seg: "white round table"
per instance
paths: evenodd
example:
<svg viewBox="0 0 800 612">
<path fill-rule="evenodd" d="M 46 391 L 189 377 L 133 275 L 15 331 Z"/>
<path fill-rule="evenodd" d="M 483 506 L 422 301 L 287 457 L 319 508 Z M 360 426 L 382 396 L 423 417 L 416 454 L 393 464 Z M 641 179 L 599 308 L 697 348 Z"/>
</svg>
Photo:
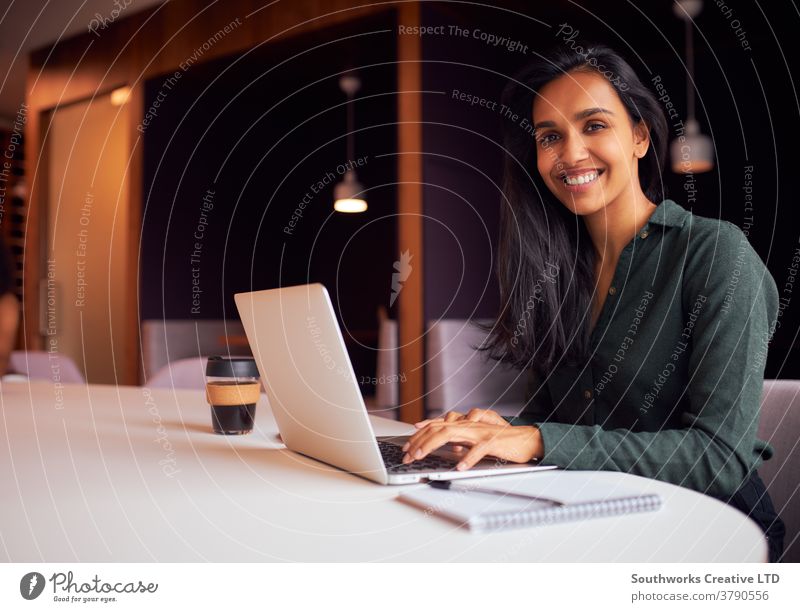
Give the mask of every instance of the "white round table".
<svg viewBox="0 0 800 612">
<path fill-rule="evenodd" d="M 762 562 L 768 557 L 765 539 L 756 524 L 734 509 L 714 499 L 677 486 L 620 473 L 587 471 L 587 477 L 662 495 L 664 503 L 660 511 L 485 534 L 474 534 L 440 517 L 430 516 L 395 499 L 401 488 L 381 486 L 289 451 L 281 444 L 265 396 L 257 406 L 256 429 L 251 435 L 226 437 L 212 434 L 209 409 L 202 391 L 151 390 L 135 387 L 66 385 L 61 390 L 46 382 L 1 383 L 0 393 L 2 440 L 0 447 L 0 483 L 4 495 L 0 511 L 0 559 L 13 562 L 366 561 Z M 414 429 L 409 425 L 373 416 L 376 435 L 404 434 Z"/>
</svg>

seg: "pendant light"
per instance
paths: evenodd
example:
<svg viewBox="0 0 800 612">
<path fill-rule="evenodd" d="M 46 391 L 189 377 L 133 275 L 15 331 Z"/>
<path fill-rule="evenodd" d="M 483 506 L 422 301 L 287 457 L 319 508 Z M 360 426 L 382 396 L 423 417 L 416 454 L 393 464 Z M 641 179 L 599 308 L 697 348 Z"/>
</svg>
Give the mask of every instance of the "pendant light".
<svg viewBox="0 0 800 612">
<path fill-rule="evenodd" d="M 714 151 L 712 139 L 701 133 L 699 124 L 695 118 L 694 77 L 694 58 L 692 20 L 699 14 L 703 7 L 703 0 L 677 0 L 673 5 L 673 12 L 685 22 L 685 34 L 687 77 L 687 119 L 685 123 L 685 132 L 682 138 L 675 139 L 671 144 L 671 151 L 672 171 L 681 174 L 695 174 L 710 171 L 714 166 Z"/>
<path fill-rule="evenodd" d="M 358 181 L 355 170 L 351 168 L 346 171 L 342 181 L 334 186 L 334 210 L 343 213 L 359 213 L 367 210 L 367 203 L 363 195 L 364 188 Z M 339 86 L 348 98 L 347 111 L 347 161 L 349 165 L 354 158 L 354 147 L 353 140 L 354 120 L 353 97 L 359 89 L 361 84 L 359 78 L 352 74 L 344 74 L 339 81 Z"/>
</svg>

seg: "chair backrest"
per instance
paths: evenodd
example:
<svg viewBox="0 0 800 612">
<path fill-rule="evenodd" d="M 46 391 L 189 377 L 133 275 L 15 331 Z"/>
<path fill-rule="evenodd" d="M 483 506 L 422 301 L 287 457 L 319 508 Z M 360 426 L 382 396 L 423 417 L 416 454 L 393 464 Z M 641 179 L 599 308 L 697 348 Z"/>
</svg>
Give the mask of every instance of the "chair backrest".
<svg viewBox="0 0 800 612">
<path fill-rule="evenodd" d="M 141 326 L 143 368 L 142 380 L 148 380 L 166 364 L 182 359 L 206 355 L 251 354 L 242 324 L 238 321 L 212 320 L 144 320 Z"/>
<path fill-rule="evenodd" d="M 776 452 L 771 460 L 764 462 L 758 471 L 768 490 L 776 509 L 786 526 L 785 550 L 783 560 L 787 562 L 800 562 L 800 476 L 800 395 L 800 380 L 764 380 L 764 386 L 758 437 L 770 443 Z"/>
<path fill-rule="evenodd" d="M 396 408 L 399 402 L 399 386 L 400 374 L 398 370 L 398 330 L 397 321 L 386 318 L 379 322 L 378 343 L 375 384 L 375 405 L 381 408 Z"/>
<path fill-rule="evenodd" d="M 146 381 L 146 386 L 150 388 L 189 389 L 205 389 L 205 372 L 207 357 L 193 357 L 195 358 L 180 359 L 167 364 Z"/>
<path fill-rule="evenodd" d="M 487 323 L 485 320 L 448 319 L 429 323 L 426 347 L 426 400 L 428 417 L 437 416 L 452 410 L 463 412 L 474 407 L 491 408 L 505 416 L 517 415 L 523 406 L 527 376 L 524 372 L 512 369 L 491 360 L 487 360 L 486 355 L 475 348 L 485 342 L 487 334 L 473 323 Z"/>
<path fill-rule="evenodd" d="M 46 380 L 64 383 L 85 384 L 85 379 L 73 360 L 69 357 L 61 353 L 44 351 L 12 351 L 9 362 L 10 369 L 24 375 L 33 380 Z"/>
</svg>

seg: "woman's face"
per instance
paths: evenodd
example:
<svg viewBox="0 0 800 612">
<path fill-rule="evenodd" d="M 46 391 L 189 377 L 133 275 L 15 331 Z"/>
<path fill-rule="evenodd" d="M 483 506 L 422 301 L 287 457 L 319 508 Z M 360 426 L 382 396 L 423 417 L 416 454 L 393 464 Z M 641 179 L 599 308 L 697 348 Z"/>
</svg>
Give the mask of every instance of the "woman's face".
<svg viewBox="0 0 800 612">
<path fill-rule="evenodd" d="M 649 140 L 643 123 L 633 126 L 628 114 L 616 92 L 603 76 L 595 72 L 571 72 L 555 79 L 542 88 L 533 103 L 532 118 L 536 136 L 537 168 L 550 191 L 569 209 L 579 215 L 590 215 L 603 209 L 608 205 L 627 195 L 635 196 L 641 192 L 638 176 L 638 161 L 647 151 Z"/>
</svg>

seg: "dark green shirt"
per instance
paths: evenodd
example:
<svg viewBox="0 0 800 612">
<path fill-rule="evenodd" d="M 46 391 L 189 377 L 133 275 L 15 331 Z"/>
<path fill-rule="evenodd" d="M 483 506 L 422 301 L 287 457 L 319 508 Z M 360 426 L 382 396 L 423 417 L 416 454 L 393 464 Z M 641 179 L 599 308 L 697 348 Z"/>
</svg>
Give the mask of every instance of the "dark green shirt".
<svg viewBox="0 0 800 612">
<path fill-rule="evenodd" d="M 539 426 L 544 444 L 544 461 L 570 469 L 622 471 L 666 481 L 717 496 L 733 493 L 762 460 L 772 457 L 772 447 L 756 438 L 768 341 L 778 318 L 778 294 L 774 280 L 739 228 L 729 223 L 693 215 L 670 199 L 660 203 L 641 232 L 623 249 L 606 299 L 591 337 L 591 358 L 581 367 L 560 365 L 544 380 L 531 370 L 525 408 L 512 424 Z"/>
</svg>

